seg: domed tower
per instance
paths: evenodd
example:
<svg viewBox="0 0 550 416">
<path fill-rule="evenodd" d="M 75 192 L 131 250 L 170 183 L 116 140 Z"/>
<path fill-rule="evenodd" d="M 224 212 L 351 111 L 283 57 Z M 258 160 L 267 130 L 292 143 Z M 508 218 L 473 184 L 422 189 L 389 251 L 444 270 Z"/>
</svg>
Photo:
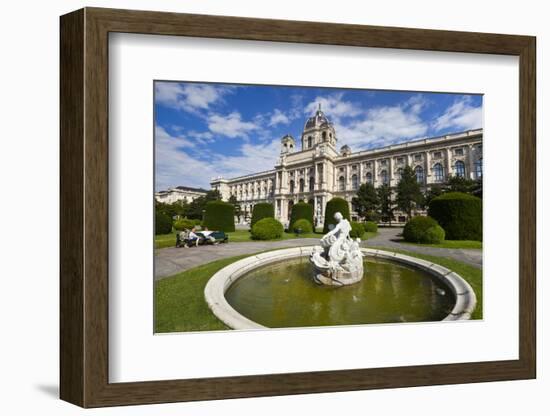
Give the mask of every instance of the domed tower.
<svg viewBox="0 0 550 416">
<path fill-rule="evenodd" d="M 295 140 L 291 135 L 287 134 L 281 140 L 281 154 L 291 153 L 294 152 L 295 147 L 296 145 Z"/>
<path fill-rule="evenodd" d="M 302 135 L 302 150 L 305 150 L 313 148 L 317 145 L 323 143 L 328 144 L 335 148 L 336 144 L 336 133 L 333 125 L 321 110 L 321 103 L 314 116 L 311 117 L 306 121 Z"/>
<path fill-rule="evenodd" d="M 351 148 L 347 145 L 345 145 L 341 147 L 340 152 L 342 156 L 349 156 L 351 153 Z"/>
</svg>

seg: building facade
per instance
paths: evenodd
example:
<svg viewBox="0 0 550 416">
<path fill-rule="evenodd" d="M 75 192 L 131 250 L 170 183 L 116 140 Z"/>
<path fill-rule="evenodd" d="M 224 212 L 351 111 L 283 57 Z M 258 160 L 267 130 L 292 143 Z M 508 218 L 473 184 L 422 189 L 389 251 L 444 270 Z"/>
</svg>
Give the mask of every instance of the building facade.
<svg viewBox="0 0 550 416">
<path fill-rule="evenodd" d="M 161 191 L 155 193 L 155 197 L 156 201 L 164 203 L 171 204 L 178 201 L 189 203 L 201 196 L 205 196 L 208 191 L 201 188 L 195 188 L 184 186 L 178 186 L 170 189 Z"/>
<path fill-rule="evenodd" d="M 372 183 L 376 188 L 385 183 L 392 187 L 398 184 L 402 169 L 408 165 L 414 170 L 418 181 L 424 189 L 434 184 L 442 184 L 452 175 L 473 179 L 480 179 L 483 173 L 482 156 L 482 129 L 474 130 L 402 143 L 353 153 L 347 145 L 337 151 L 337 136 L 333 125 L 320 109 L 306 121 L 301 137 L 301 150 L 296 150 L 296 141 L 290 134 L 281 138 L 281 152 L 274 169 L 231 179 L 216 178 L 211 181 L 212 189 L 217 189 L 226 201 L 234 195 L 241 206 L 241 212 L 250 215 L 254 205 L 260 202 L 274 203 L 276 219 L 287 224 L 293 204 L 302 201 L 313 203 L 316 227 L 324 223 L 324 210 L 327 201 L 334 197 L 340 197 L 349 201 L 352 217 L 356 217 L 351 202 L 361 183 Z"/>
</svg>

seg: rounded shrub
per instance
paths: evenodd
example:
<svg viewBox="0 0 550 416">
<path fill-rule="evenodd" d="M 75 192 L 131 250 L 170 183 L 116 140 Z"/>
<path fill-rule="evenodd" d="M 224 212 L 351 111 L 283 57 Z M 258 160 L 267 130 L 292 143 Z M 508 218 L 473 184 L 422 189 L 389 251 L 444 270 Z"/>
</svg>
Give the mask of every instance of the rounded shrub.
<svg viewBox="0 0 550 416">
<path fill-rule="evenodd" d="M 259 203 L 254 205 L 252 214 L 251 223 L 251 227 L 253 227 L 255 223 L 264 218 L 274 218 L 274 208 L 273 204 L 269 203 Z"/>
<path fill-rule="evenodd" d="M 188 218 L 183 218 L 174 222 L 174 223 L 173 227 L 178 231 L 182 231 L 186 229 L 192 229 L 196 224 L 195 220 L 187 219 Z"/>
<path fill-rule="evenodd" d="M 280 238 L 283 234 L 284 228 L 282 224 L 274 218 L 268 218 L 270 217 L 259 220 L 252 228 L 251 231 L 251 235 L 252 239 L 257 240 L 271 240 Z"/>
<path fill-rule="evenodd" d="M 172 230 L 172 220 L 167 214 L 160 212 L 156 212 L 155 215 L 155 234 L 157 235 L 170 233 Z"/>
<path fill-rule="evenodd" d="M 355 238 L 362 238 L 365 232 L 365 229 L 363 224 L 358 222 L 353 221 L 352 223 L 351 221 L 351 226 L 350 237 Z"/>
<path fill-rule="evenodd" d="M 437 244 L 442 242 L 445 238 L 445 232 L 442 227 L 438 224 L 436 220 L 430 217 L 422 216 L 416 216 L 409 220 L 404 227 L 403 234 L 405 241 L 416 243 L 431 244 Z"/>
<path fill-rule="evenodd" d="M 365 220 L 368 222 L 373 222 L 377 224 L 380 220 L 380 214 L 374 211 L 369 211 L 365 216 Z"/>
<path fill-rule="evenodd" d="M 365 232 L 376 233 L 378 230 L 378 225 L 376 222 L 372 221 L 366 221 L 364 224 Z"/>
<path fill-rule="evenodd" d="M 216 231 L 222 231 L 226 232 L 235 231 L 234 216 L 234 207 L 232 204 L 217 200 L 208 202 L 206 205 L 203 224 L 211 230 Z"/>
<path fill-rule="evenodd" d="M 292 206 L 291 215 L 289 226 L 289 230 L 294 230 L 295 224 L 298 220 L 303 219 L 307 220 L 310 224 L 311 227 L 314 222 L 313 219 L 313 205 L 305 202 L 300 202 Z"/>
<path fill-rule="evenodd" d="M 307 234 L 313 232 L 312 225 L 307 219 L 302 218 L 294 222 L 292 230 L 295 233 Z"/>
<path fill-rule="evenodd" d="M 335 197 L 328 201 L 325 208 L 325 218 L 323 230 L 323 233 L 330 231 L 329 225 L 336 225 L 336 220 L 334 219 L 334 215 L 337 211 L 341 213 L 345 219 L 350 220 L 350 214 L 349 205 L 346 200 L 338 197 Z"/>
<path fill-rule="evenodd" d="M 428 215 L 434 218 L 445 231 L 447 240 L 482 240 L 482 200 L 475 196 L 459 192 L 449 192 L 436 197 L 429 202 Z"/>
</svg>

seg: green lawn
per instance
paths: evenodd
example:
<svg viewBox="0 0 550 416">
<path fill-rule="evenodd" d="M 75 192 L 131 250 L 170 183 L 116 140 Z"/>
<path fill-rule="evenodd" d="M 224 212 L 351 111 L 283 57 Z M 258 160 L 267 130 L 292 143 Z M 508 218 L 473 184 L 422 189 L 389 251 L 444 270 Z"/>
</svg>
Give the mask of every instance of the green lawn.
<svg viewBox="0 0 550 416">
<path fill-rule="evenodd" d="M 240 259 L 258 253 L 252 253 L 238 256 L 212 262 L 155 282 L 155 332 L 159 333 L 168 332 L 219 330 L 229 329 L 212 314 L 204 298 L 204 287 L 212 275 L 222 268 Z M 389 251 L 395 251 L 437 263 L 454 271 L 470 283 L 477 297 L 477 306 L 472 316 L 473 319 L 482 319 L 482 271 L 472 266 L 453 260 L 442 257 L 417 254 L 403 250 L 397 250 L 390 248 L 385 249 Z"/>
<path fill-rule="evenodd" d="M 155 235 L 155 248 L 158 249 L 175 246 L 176 236 L 176 232 L 169 233 L 171 234 Z M 232 232 L 228 232 L 230 242 L 238 243 L 239 242 L 247 242 L 252 241 L 249 230 L 239 230 Z M 276 241 L 300 238 L 316 238 L 320 239 L 324 233 L 319 232 L 297 235 L 293 233 L 288 233 L 284 232 L 282 238 L 270 241 Z M 376 233 L 366 233 L 363 238 L 363 240 L 369 239 L 378 234 Z"/>
<path fill-rule="evenodd" d="M 441 243 L 437 244 L 429 244 L 413 243 L 402 240 L 400 243 L 421 246 L 441 248 L 462 249 L 482 249 L 483 245 L 481 241 L 467 240 L 445 240 Z"/>
</svg>

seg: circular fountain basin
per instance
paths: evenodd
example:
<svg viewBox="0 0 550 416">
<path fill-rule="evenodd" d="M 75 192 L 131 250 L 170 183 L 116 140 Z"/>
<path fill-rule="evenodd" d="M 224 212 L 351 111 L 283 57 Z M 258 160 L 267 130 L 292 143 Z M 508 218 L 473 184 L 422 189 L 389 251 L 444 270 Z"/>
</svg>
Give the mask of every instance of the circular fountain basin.
<svg viewBox="0 0 550 416">
<path fill-rule="evenodd" d="M 313 281 L 313 271 L 309 259 L 313 247 L 300 247 L 269 252 L 245 258 L 218 271 L 209 281 L 205 289 L 205 298 L 213 313 L 228 326 L 234 329 L 248 329 L 370 324 L 377 323 L 416 322 L 469 319 L 476 305 L 475 294 L 467 282 L 455 273 L 441 266 L 426 261 L 396 253 L 370 249 L 362 249 L 364 256 L 364 278 L 356 284 L 337 288 L 316 285 Z"/>
</svg>

